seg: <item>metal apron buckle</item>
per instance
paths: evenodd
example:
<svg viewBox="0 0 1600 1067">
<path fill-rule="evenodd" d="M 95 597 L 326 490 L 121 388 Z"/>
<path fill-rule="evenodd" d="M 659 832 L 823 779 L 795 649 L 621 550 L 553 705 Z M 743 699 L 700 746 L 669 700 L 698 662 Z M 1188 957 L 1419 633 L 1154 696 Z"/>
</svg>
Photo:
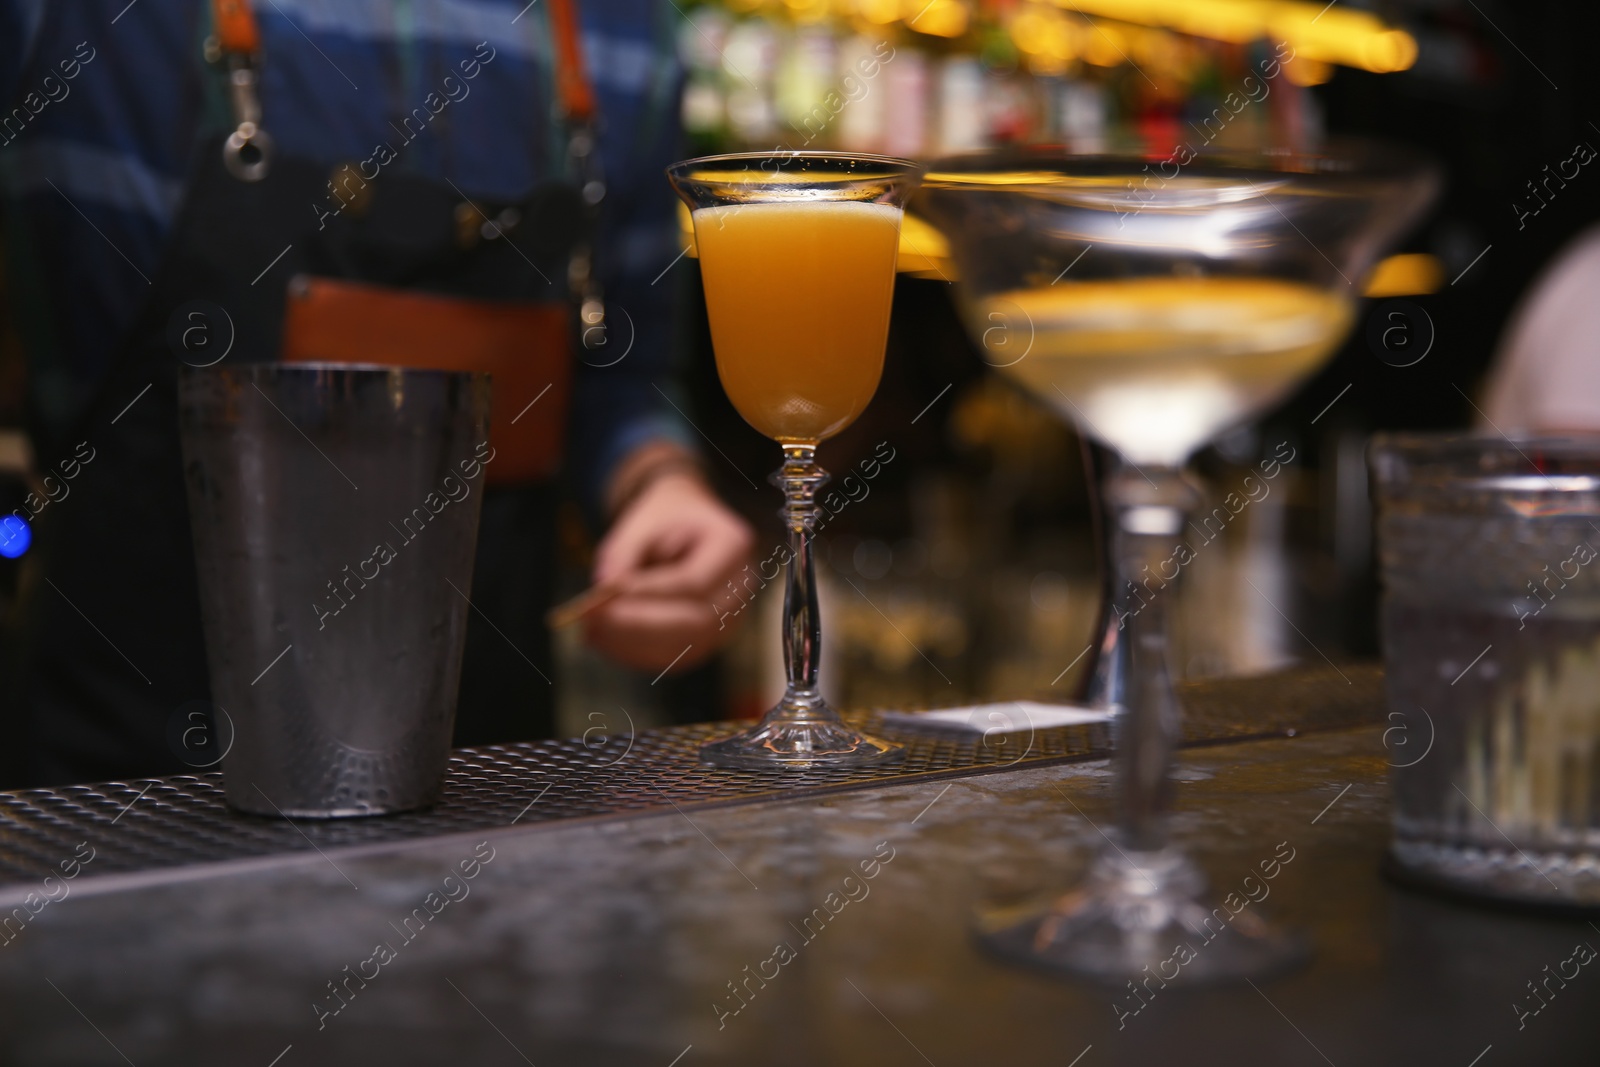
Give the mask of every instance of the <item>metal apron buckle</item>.
<svg viewBox="0 0 1600 1067">
<path fill-rule="evenodd" d="M 257 90 L 257 73 L 252 62 L 230 56 L 229 87 L 233 113 L 238 125 L 225 141 L 222 150 L 224 164 L 229 173 L 242 181 L 257 182 L 268 174 L 273 148 L 273 140 L 260 125 L 261 111 Z"/>
<path fill-rule="evenodd" d="M 260 33 L 248 0 L 212 0 L 213 33 L 204 42 L 204 57 L 211 65 L 226 65 L 230 108 L 237 127 L 221 148 L 226 171 L 238 179 L 247 182 L 258 182 L 268 174 L 273 148 L 272 140 L 261 127 L 262 112 L 258 94 L 258 59 L 260 52 Z"/>
</svg>

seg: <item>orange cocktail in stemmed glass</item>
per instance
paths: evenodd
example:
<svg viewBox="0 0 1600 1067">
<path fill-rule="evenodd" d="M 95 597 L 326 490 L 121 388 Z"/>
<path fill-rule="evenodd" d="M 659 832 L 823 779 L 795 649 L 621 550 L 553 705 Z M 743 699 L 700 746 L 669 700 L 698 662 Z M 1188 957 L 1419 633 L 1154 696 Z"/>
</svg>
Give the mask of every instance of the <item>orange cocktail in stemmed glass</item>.
<svg viewBox="0 0 1600 1067">
<path fill-rule="evenodd" d="M 733 405 L 751 425 L 783 446 L 784 463 L 771 480 L 786 493 L 782 514 L 790 540 L 782 640 L 788 682 L 785 694 L 754 729 L 706 745 L 700 756 L 709 763 L 734 768 L 859 766 L 900 758 L 900 748 L 847 726 L 822 698 L 817 685 L 820 632 L 811 540 L 817 512 L 815 496 L 828 477 L 814 460 L 817 446 L 855 421 L 875 393 L 881 373 L 892 300 L 902 206 L 918 183 L 919 167 L 905 160 L 863 155 L 783 152 L 709 157 L 678 163 L 667 171 L 673 186 L 691 209 L 719 377 Z"/>
</svg>

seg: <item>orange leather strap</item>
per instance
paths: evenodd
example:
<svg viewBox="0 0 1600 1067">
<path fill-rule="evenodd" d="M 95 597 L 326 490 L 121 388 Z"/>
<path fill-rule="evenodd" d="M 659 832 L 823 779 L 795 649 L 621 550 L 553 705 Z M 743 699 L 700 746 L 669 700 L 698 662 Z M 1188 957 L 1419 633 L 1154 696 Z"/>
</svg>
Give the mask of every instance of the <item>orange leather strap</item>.
<svg viewBox="0 0 1600 1067">
<path fill-rule="evenodd" d="M 224 53 L 253 56 L 260 51 L 260 35 L 258 26 L 248 0 L 212 0 L 212 7 L 214 27 L 219 46 Z"/>
<path fill-rule="evenodd" d="M 581 45 L 576 0 L 547 0 L 551 27 L 556 51 L 555 61 L 557 86 L 562 112 L 569 123 L 590 121 L 595 115 L 594 92 L 587 76 Z"/>
<path fill-rule="evenodd" d="M 487 473 L 491 485 L 519 485 L 552 478 L 561 467 L 572 372 L 569 307 L 559 302 L 526 303 L 480 300 L 385 287 L 341 279 L 298 277 L 290 284 L 284 322 L 282 358 L 286 362 L 366 362 L 398 367 L 485 372 L 493 377 L 489 440 L 498 457 Z"/>
</svg>

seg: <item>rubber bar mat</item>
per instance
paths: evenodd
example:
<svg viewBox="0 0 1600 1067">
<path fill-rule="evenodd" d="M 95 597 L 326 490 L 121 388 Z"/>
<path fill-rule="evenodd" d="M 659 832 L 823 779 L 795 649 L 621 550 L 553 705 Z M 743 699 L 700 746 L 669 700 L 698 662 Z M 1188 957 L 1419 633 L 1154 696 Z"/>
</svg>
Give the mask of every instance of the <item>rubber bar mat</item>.
<svg viewBox="0 0 1600 1067">
<path fill-rule="evenodd" d="M 0 886 L 40 881 L 87 840 L 95 850 L 93 862 L 82 866 L 83 878 L 320 850 L 325 851 L 537 823 L 796 798 L 899 782 L 981 774 L 1008 766 L 1029 766 L 1102 757 L 1110 751 L 1110 731 L 1104 722 L 1018 734 L 962 735 L 881 724 L 870 714 L 862 717 L 869 728 L 906 746 L 906 759 L 888 767 L 831 771 L 726 771 L 700 764 L 695 756 L 702 743 L 731 729 L 728 723 L 697 724 L 616 736 L 543 741 L 462 749 L 453 752 L 441 801 L 426 811 L 364 818 L 292 821 L 234 813 L 224 805 L 221 772 L 0 793 Z M 1179 688 L 1185 711 L 1185 745 L 1208 744 L 1354 727 L 1383 721 L 1382 675 L 1375 664 L 1295 670 L 1251 678 L 1195 683 Z"/>
</svg>

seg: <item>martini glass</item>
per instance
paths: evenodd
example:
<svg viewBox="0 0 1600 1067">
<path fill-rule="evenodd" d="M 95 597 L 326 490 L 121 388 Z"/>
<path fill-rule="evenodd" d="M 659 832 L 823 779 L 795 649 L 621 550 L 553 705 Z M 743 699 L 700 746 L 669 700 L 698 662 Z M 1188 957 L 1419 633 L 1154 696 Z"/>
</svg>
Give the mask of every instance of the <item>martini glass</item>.
<svg viewBox="0 0 1600 1067">
<path fill-rule="evenodd" d="M 719 378 L 730 400 L 749 424 L 781 445 L 785 462 L 770 480 L 784 491 L 788 552 L 783 632 L 786 693 L 754 728 L 703 747 L 701 760 L 729 768 L 864 766 L 903 758 L 903 749 L 846 725 L 817 689 L 821 634 L 812 551 L 817 492 L 829 479 L 814 458 L 820 442 L 840 432 L 858 417 L 877 390 L 885 353 L 903 205 L 916 186 L 921 168 L 905 160 L 865 155 L 779 152 L 707 157 L 675 164 L 667 170 L 672 185 L 691 210 Z"/>
<path fill-rule="evenodd" d="M 1207 906 L 1205 878 L 1169 835 L 1170 770 L 1181 734 L 1181 717 L 1168 668 L 1167 616 L 1182 569 L 1194 555 L 1187 516 L 1201 497 L 1182 469 L 1193 450 L 1276 403 L 1328 359 L 1349 331 L 1362 282 L 1384 247 L 1418 216 L 1438 184 L 1431 166 L 1409 152 L 1346 141 L 1316 152 L 1197 153 L 1187 147 L 1167 159 L 1065 156 L 1045 149 L 959 157 L 930 164 L 917 205 L 948 237 L 959 276 L 958 302 L 975 341 L 1005 354 L 996 366 L 1118 456 L 1101 483 L 1113 574 L 1109 652 L 1120 681 L 1114 725 L 1120 824 L 1093 860 L 1083 885 L 1040 914 L 987 928 L 983 938 L 1002 956 L 1113 981 L 1180 969 L 1188 981 L 1258 976 L 1303 956 L 1303 941 L 1261 920 L 1254 910 Z M 1261 842 L 1264 860 L 1272 861 L 1274 842 Z"/>
</svg>

